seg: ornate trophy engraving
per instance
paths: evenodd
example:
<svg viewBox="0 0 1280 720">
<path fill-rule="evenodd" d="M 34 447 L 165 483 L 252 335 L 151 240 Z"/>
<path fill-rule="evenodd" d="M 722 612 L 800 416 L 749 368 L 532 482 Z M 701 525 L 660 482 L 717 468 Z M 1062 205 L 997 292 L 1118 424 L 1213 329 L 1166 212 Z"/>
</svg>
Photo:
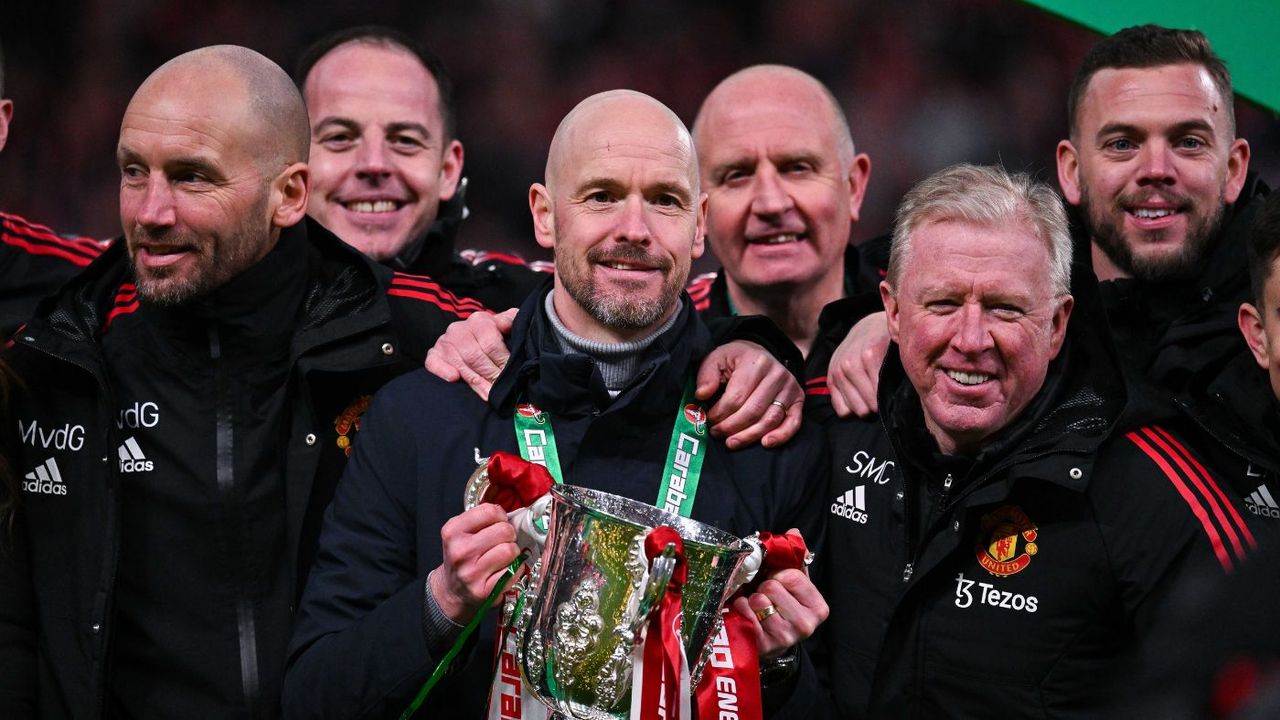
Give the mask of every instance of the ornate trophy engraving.
<svg viewBox="0 0 1280 720">
<path fill-rule="evenodd" d="M 641 547 L 645 535 L 656 526 L 675 528 L 683 542 L 689 575 L 683 589 L 683 638 L 686 656 L 698 664 L 692 670 L 695 683 L 720 620 L 720 608 L 740 583 L 739 567 L 752 549 L 751 545 L 723 531 L 626 498 L 583 488 L 564 485 L 552 489 L 551 526 L 531 599 L 526 600 L 527 617 L 516 618 L 518 656 L 529 688 L 559 716 L 586 719 L 627 717 L 631 702 L 632 652 L 647 619 L 662 598 L 677 562 L 670 548 L 647 562 Z"/>
</svg>

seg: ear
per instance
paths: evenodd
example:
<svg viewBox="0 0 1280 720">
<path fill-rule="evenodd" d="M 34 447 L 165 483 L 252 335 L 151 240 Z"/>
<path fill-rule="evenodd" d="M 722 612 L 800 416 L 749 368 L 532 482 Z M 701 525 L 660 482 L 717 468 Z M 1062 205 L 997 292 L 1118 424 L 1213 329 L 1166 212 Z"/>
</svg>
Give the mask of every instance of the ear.
<svg viewBox="0 0 1280 720">
<path fill-rule="evenodd" d="M 439 180 L 439 200 L 446 201 L 453 197 L 457 189 L 462 173 L 464 162 L 464 148 L 461 142 L 455 139 L 449 142 L 443 151 Z"/>
<path fill-rule="evenodd" d="M 12 100 L 0 98 L 0 151 L 5 146 L 7 139 L 8 131 L 13 112 L 13 105 Z"/>
<path fill-rule="evenodd" d="M 887 281 L 882 281 L 879 285 L 880 295 L 885 309 L 887 325 L 890 338 L 894 343 L 899 343 L 899 306 L 892 288 Z"/>
<path fill-rule="evenodd" d="M 1065 340 L 1065 335 L 1068 325 L 1070 315 L 1074 305 L 1074 297 L 1068 294 L 1062 296 L 1056 300 L 1058 306 L 1054 309 L 1051 322 L 1050 359 L 1056 358 L 1060 351 Z"/>
<path fill-rule="evenodd" d="M 702 193 L 698 200 L 697 208 L 696 233 L 692 248 L 691 259 L 695 260 L 701 257 L 705 251 L 706 225 L 708 205 L 708 193 Z"/>
<path fill-rule="evenodd" d="M 271 222 L 273 227 L 282 228 L 289 227 L 301 221 L 305 214 L 309 195 L 309 167 L 304 163 L 292 163 L 273 180 L 271 190 L 272 211 Z"/>
<path fill-rule="evenodd" d="M 848 175 L 850 222 L 858 222 L 861 207 L 871 172 L 871 160 L 867 154 L 858 154 L 855 158 Z"/>
<path fill-rule="evenodd" d="M 1070 205 L 1079 205 L 1082 198 L 1082 184 L 1079 177 L 1080 169 L 1078 152 L 1070 140 L 1061 140 L 1058 144 L 1056 154 L 1058 180 L 1064 197 Z"/>
<path fill-rule="evenodd" d="M 1242 138 L 1237 138 L 1232 144 L 1229 151 L 1227 162 L 1227 176 L 1224 191 L 1224 199 L 1226 203 L 1235 203 L 1243 188 L 1247 175 L 1250 156 L 1250 148 L 1248 142 Z"/>
<path fill-rule="evenodd" d="M 529 204 L 534 226 L 535 239 L 540 246 L 554 251 L 555 231 L 554 207 L 550 193 L 547 187 L 539 183 L 535 183 L 530 187 L 529 196 Z"/>
<path fill-rule="evenodd" d="M 1249 303 L 1242 303 L 1238 310 L 1238 326 L 1243 336 L 1245 341 L 1259 366 L 1264 369 L 1268 369 L 1268 340 L 1264 323 L 1259 308 Z"/>
</svg>

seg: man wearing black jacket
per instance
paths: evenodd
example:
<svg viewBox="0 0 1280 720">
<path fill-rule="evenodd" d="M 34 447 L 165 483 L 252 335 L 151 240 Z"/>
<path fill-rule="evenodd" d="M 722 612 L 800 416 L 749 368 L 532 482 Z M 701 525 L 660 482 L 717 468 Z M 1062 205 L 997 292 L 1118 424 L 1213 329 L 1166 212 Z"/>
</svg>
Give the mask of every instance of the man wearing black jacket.
<svg viewBox="0 0 1280 720">
<path fill-rule="evenodd" d="M 301 98 L 285 73 L 263 56 L 241 47 L 219 46 L 186 53 L 156 70 L 137 91 L 123 118 L 118 149 L 123 239 L 52 300 L 17 338 L 11 358 L 27 390 L 15 403 L 15 470 L 22 475 L 20 558 L 27 566 L 4 592 L 35 594 L 35 617 L 17 624 L 35 635 L 36 701 L 42 717 L 276 717 L 291 613 L 312 557 L 319 516 L 331 495 L 368 396 L 391 378 L 413 368 L 446 323 L 481 308 L 424 279 L 396 274 L 367 260 L 304 215 L 309 191 L 307 121 Z"/>
<path fill-rule="evenodd" d="M 699 190 L 691 139 L 677 117 L 654 99 L 629 91 L 614 91 L 587 98 L 564 119 L 551 144 L 545 183 L 531 187 L 530 204 L 538 243 L 556 252 L 556 280 L 522 305 L 514 330 L 512 360 L 484 401 L 467 388 L 419 372 L 397 381 L 376 397 L 350 466 L 326 517 L 316 564 L 304 594 L 285 687 L 285 709 L 290 716 L 393 717 L 406 707 L 516 555 L 515 531 L 497 504 L 462 508 L 462 486 L 481 455 L 518 449 L 513 420 L 518 404 L 531 404 L 526 414 L 545 418 L 565 481 L 655 503 L 668 457 L 672 418 L 691 402 L 688 389 L 710 337 L 682 291 L 692 261 L 702 250 L 706 198 Z M 802 481 L 822 475 L 825 454 L 818 436 L 804 432 L 784 449 L 749 448 L 733 453 L 707 435 L 700 479 L 684 486 L 693 499 L 691 517 L 741 536 L 756 530 L 803 529 L 812 541 L 822 482 Z M 751 624 L 761 655 L 794 673 L 792 647 L 826 617 L 826 606 L 804 572 L 785 569 L 735 606 Z M 487 622 L 473 651 L 462 655 L 427 699 L 424 715 L 471 717 L 483 711 L 492 679 L 493 622 Z"/>
<path fill-rule="evenodd" d="M 1167 427 L 1128 427 L 1120 422 L 1127 393 L 1108 340 L 1097 324 L 1067 321 L 1093 299 L 1070 294 L 1071 252 L 1065 213 L 1051 188 L 999 169 L 959 166 L 935 174 L 908 193 L 898 211 L 888 276 L 880 289 L 893 342 L 880 376 L 880 420 L 845 420 L 829 427 L 834 459 L 828 528 L 831 619 L 827 626 L 833 691 L 839 712 L 847 717 L 1096 717 L 1123 669 L 1123 652 L 1140 641 L 1166 590 L 1186 573 L 1206 569 L 1220 578 L 1240 566 L 1256 544 L 1247 524 L 1201 461 Z"/>
<path fill-rule="evenodd" d="M 1268 193 L 1267 185 L 1248 171 L 1249 145 L 1236 134 L 1230 75 L 1201 32 L 1149 26 L 1128 28 L 1098 42 L 1081 62 L 1068 102 L 1069 137 L 1057 147 L 1058 180 L 1066 201 L 1075 208 L 1075 258 L 1095 270 L 1106 314 L 1079 319 L 1108 324 L 1127 376 L 1149 386 L 1139 394 L 1141 402 L 1155 401 L 1155 412 L 1165 412 L 1171 397 L 1201 392 L 1227 362 L 1246 354 L 1235 324 L 1238 305 L 1250 298 L 1244 245 L 1251 219 Z M 837 352 L 828 378 L 832 393 L 847 395 L 846 405 L 875 408 L 875 379 L 880 355 L 865 349 L 883 341 L 883 318 L 871 318 L 859 325 Z M 873 331 L 878 339 L 868 341 L 866 331 Z"/>
<path fill-rule="evenodd" d="M 476 299 L 494 311 L 517 307 L 546 277 L 515 256 L 471 251 L 456 254 L 453 240 L 466 214 L 463 145 L 458 138 L 451 77 L 442 61 L 432 52 L 395 29 L 378 26 L 361 26 L 338 31 L 316 41 L 303 52 L 294 76 L 310 112 L 313 191 L 307 212 L 369 257 L 398 270 L 431 277 L 457 295 Z"/>
</svg>

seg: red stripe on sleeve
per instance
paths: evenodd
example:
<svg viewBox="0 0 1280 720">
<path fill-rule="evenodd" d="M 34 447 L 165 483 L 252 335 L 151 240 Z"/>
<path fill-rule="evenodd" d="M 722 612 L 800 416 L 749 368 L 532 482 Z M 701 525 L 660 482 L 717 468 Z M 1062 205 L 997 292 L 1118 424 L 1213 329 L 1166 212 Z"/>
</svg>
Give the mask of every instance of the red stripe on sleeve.
<svg viewBox="0 0 1280 720">
<path fill-rule="evenodd" d="M 1257 548 L 1257 542 L 1245 521 L 1219 484 L 1191 452 L 1162 427 L 1154 426 L 1155 430 L 1184 457 L 1192 464 L 1198 473 L 1207 483 L 1231 517 L 1234 527 L 1238 528 L 1251 550 Z"/>
<path fill-rule="evenodd" d="M 1134 430 L 1125 436 L 1147 455 L 1165 474 L 1199 521 L 1211 543 L 1213 551 L 1225 571 L 1229 573 L 1235 569 L 1219 534 L 1203 505 L 1195 496 L 1175 470 L 1164 457 Z"/>
</svg>

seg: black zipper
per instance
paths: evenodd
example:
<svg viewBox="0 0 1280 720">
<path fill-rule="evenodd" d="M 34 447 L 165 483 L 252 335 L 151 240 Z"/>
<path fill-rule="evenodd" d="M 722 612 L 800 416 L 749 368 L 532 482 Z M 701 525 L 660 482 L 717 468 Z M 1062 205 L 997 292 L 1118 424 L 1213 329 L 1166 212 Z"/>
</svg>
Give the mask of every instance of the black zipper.
<svg viewBox="0 0 1280 720">
<path fill-rule="evenodd" d="M 227 370 L 222 356 L 217 322 L 211 321 L 208 327 L 209 352 L 214 365 L 215 405 L 215 462 L 216 482 L 230 517 L 241 518 L 235 493 L 233 399 Z M 237 624 L 242 690 L 250 717 L 259 717 L 262 713 L 259 707 L 261 690 L 254 611 L 251 595 L 245 592 L 244 583 L 235 582 L 241 590 L 236 599 Z M 229 547 L 236 547 L 242 535 L 238 530 L 229 537 Z"/>
</svg>

